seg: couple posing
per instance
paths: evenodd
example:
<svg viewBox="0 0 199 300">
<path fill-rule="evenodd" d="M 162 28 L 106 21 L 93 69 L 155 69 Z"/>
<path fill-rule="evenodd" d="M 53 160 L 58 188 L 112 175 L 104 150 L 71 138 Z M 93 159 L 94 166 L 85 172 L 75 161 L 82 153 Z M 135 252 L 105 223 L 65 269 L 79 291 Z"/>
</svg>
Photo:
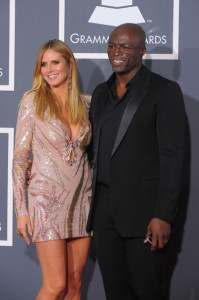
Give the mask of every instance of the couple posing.
<svg viewBox="0 0 199 300">
<path fill-rule="evenodd" d="M 108 45 L 108 57 L 114 72 L 108 80 L 95 88 L 91 101 L 88 95 L 80 94 L 78 88 L 76 63 L 73 54 L 66 44 L 58 40 L 50 40 L 39 48 L 34 75 L 33 88 L 25 94 L 20 104 L 16 133 L 15 150 L 13 164 L 13 182 L 18 234 L 29 244 L 28 232 L 37 248 L 43 275 L 43 285 L 37 296 L 37 300 L 63 299 L 68 300 L 81 300 L 81 278 L 88 254 L 91 236 L 93 233 L 97 256 L 104 283 L 106 298 L 110 300 L 165 300 L 167 294 L 164 288 L 167 247 L 176 213 L 182 175 L 184 140 L 185 114 L 182 94 L 178 84 L 149 71 L 142 63 L 142 58 L 146 51 L 145 44 L 146 35 L 140 26 L 133 24 L 122 24 L 110 34 Z M 29 205 L 27 210 L 25 196 L 25 179 L 31 147 L 33 152 L 33 161 L 30 184 L 28 190 Z M 93 177 L 91 182 L 90 165 L 93 170 Z"/>
</svg>

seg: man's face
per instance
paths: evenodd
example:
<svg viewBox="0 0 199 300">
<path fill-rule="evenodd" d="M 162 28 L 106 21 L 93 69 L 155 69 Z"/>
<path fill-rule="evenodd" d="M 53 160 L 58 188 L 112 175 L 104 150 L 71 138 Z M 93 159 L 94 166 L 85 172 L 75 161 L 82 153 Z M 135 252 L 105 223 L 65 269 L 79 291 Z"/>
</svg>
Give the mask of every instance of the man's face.
<svg viewBox="0 0 199 300">
<path fill-rule="evenodd" d="M 136 34 L 131 31 L 124 29 L 116 29 L 110 36 L 109 40 L 108 49 L 108 54 L 110 62 L 112 66 L 113 71 L 118 74 L 125 74 L 134 75 L 139 69 L 142 63 L 142 57 L 145 53 L 145 48 L 140 43 L 140 38 Z"/>
</svg>

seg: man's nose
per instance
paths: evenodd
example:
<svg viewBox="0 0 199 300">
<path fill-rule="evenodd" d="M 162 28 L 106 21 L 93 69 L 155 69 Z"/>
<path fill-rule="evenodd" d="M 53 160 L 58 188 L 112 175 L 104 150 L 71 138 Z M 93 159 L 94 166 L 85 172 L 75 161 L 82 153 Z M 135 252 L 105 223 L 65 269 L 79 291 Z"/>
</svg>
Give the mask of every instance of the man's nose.
<svg viewBox="0 0 199 300">
<path fill-rule="evenodd" d="M 115 52 L 115 55 L 119 55 L 123 53 L 122 52 L 120 45 L 115 46 L 115 50 L 114 48 Z"/>
</svg>

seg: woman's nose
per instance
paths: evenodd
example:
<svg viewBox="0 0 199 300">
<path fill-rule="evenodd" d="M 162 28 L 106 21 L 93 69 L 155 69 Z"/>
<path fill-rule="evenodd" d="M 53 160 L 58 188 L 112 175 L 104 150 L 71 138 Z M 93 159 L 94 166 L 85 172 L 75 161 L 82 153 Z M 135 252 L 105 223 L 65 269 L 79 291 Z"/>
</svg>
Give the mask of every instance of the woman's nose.
<svg viewBox="0 0 199 300">
<path fill-rule="evenodd" d="M 52 64 L 48 64 L 47 66 L 47 70 L 48 72 L 52 71 Z"/>
</svg>

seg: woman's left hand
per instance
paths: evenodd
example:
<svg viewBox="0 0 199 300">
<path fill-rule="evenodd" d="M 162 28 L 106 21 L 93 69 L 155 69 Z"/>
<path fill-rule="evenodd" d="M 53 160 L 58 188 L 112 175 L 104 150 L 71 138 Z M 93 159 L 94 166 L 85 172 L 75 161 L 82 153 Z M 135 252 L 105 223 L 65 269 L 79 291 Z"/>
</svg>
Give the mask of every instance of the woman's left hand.
<svg viewBox="0 0 199 300">
<path fill-rule="evenodd" d="M 26 241 L 28 245 L 32 242 L 31 241 L 27 234 L 27 230 L 30 236 L 32 236 L 32 231 L 31 227 L 29 214 L 28 214 L 21 216 L 17 217 L 17 228 L 16 233 Z"/>
</svg>

